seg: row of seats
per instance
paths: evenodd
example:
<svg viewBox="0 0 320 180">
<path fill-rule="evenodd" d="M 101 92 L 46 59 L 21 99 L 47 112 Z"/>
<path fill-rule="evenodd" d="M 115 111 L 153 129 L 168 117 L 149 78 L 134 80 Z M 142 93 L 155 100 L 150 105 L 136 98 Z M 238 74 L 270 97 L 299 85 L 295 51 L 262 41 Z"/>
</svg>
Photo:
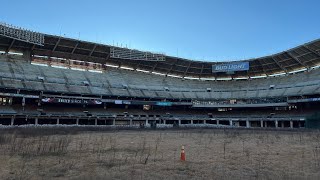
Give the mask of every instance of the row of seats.
<svg viewBox="0 0 320 180">
<path fill-rule="evenodd" d="M 287 76 L 248 80 L 228 81 L 210 81 L 188 80 L 171 77 L 160 76 L 152 74 L 113 68 L 109 68 L 103 74 L 91 72 L 40 66 L 33 65 L 26 61 L 24 61 L 13 56 L 0 55 L 1 64 L 0 69 L 1 86 L 10 88 L 23 89 L 31 89 L 45 91 L 84 94 L 109 95 L 116 96 L 158 98 L 199 99 L 228 99 L 233 98 L 237 99 L 248 98 L 258 98 L 315 94 L 320 94 L 320 70 L 316 69 L 309 72 L 305 72 Z M 211 92 L 207 92 L 207 88 L 211 88 Z M 275 85 L 272 89 L 269 87 Z"/>
</svg>

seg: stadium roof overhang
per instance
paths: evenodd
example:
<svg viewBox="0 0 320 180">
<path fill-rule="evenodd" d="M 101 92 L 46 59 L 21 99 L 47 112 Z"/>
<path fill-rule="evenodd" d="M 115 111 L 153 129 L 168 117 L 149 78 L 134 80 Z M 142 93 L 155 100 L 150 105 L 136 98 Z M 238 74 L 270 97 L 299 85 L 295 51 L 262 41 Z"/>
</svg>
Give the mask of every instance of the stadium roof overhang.
<svg viewBox="0 0 320 180">
<path fill-rule="evenodd" d="M 247 71 L 238 71 L 233 73 L 233 74 L 220 72 L 214 73 L 212 71 L 212 65 L 220 64 L 225 62 L 205 62 L 189 60 L 176 57 L 167 56 L 161 61 L 134 60 L 117 58 L 112 57 L 111 50 L 113 46 L 89 42 L 58 36 L 44 34 L 44 42 L 43 46 L 21 41 L 0 35 L 0 49 L 4 51 L 26 51 L 30 50 L 32 55 L 56 57 L 105 64 L 109 64 L 121 67 L 127 67 L 151 72 L 155 72 L 167 75 L 173 75 L 181 77 L 208 78 L 236 78 L 247 77 L 266 76 L 283 73 L 287 73 L 302 69 L 307 69 L 320 65 L 320 39 L 313 41 L 280 53 L 259 58 L 244 60 L 250 62 L 250 69 Z"/>
</svg>

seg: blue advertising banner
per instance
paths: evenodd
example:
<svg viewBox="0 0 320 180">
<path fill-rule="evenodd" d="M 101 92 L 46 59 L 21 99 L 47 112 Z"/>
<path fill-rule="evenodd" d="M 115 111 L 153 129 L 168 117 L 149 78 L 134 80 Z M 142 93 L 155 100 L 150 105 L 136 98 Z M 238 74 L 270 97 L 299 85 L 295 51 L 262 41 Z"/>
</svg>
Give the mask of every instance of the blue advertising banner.
<svg viewBox="0 0 320 180">
<path fill-rule="evenodd" d="M 288 103 L 292 103 L 307 102 L 311 102 L 320 101 L 320 98 L 308 98 L 306 99 L 300 99 L 288 100 Z"/>
<path fill-rule="evenodd" d="M 218 72 L 228 72 L 241 71 L 245 71 L 249 70 L 249 62 L 235 62 L 231 63 L 227 63 L 223 64 L 212 65 L 212 71 L 213 73 Z"/>
<path fill-rule="evenodd" d="M 156 105 L 161 106 L 172 106 L 172 102 L 156 102 Z"/>
</svg>

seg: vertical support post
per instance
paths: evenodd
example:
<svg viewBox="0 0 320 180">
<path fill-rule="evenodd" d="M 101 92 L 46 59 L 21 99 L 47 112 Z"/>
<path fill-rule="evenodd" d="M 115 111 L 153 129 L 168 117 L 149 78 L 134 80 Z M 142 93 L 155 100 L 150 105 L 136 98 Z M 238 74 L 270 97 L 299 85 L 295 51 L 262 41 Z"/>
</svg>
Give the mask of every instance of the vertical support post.
<svg viewBox="0 0 320 180">
<path fill-rule="evenodd" d="M 11 126 L 15 125 L 14 124 L 15 118 L 13 117 L 11 117 Z"/>
<path fill-rule="evenodd" d="M 28 60 L 26 61 L 31 62 L 31 51 L 30 50 L 26 50 L 24 51 L 23 52 L 23 56 L 24 60 Z"/>
<path fill-rule="evenodd" d="M 246 120 L 246 127 L 249 128 L 250 128 L 250 124 L 249 120 Z"/>
<path fill-rule="evenodd" d="M 291 119 L 290 124 L 290 128 L 293 128 L 293 121 Z"/>
<path fill-rule="evenodd" d="M 76 125 L 79 125 L 79 118 L 77 118 L 76 121 Z"/>
<path fill-rule="evenodd" d="M 115 125 L 115 117 L 113 120 L 113 125 Z"/>
<path fill-rule="evenodd" d="M 180 127 L 181 123 L 181 120 L 180 119 L 178 121 Z"/>
<path fill-rule="evenodd" d="M 219 120 L 216 120 L 216 125 L 219 125 Z"/>
<path fill-rule="evenodd" d="M 264 126 L 264 121 L 262 120 L 261 119 L 260 124 L 261 128 L 265 127 Z"/>
<path fill-rule="evenodd" d="M 38 118 L 35 118 L 35 125 L 38 125 Z"/>
<path fill-rule="evenodd" d="M 134 125 L 133 124 L 133 121 L 130 117 L 130 126 Z"/>
<path fill-rule="evenodd" d="M 166 124 L 166 120 L 163 120 L 163 124 Z"/>
<path fill-rule="evenodd" d="M 281 127 L 284 128 L 284 121 L 281 121 Z"/>
<path fill-rule="evenodd" d="M 60 121 L 58 117 L 57 119 L 57 125 L 61 124 L 60 123 Z"/>
<path fill-rule="evenodd" d="M 95 121 L 95 125 L 98 125 L 97 121 L 98 121 L 96 117 Z"/>
<path fill-rule="evenodd" d="M 232 126 L 233 126 L 233 121 L 231 120 L 229 120 L 229 125 Z"/>
<path fill-rule="evenodd" d="M 275 127 L 278 128 L 278 120 L 275 120 Z"/>
<path fill-rule="evenodd" d="M 204 119 L 203 124 L 207 124 L 207 120 L 205 120 Z"/>
<path fill-rule="evenodd" d="M 191 124 L 194 124 L 193 120 L 191 120 Z"/>
</svg>

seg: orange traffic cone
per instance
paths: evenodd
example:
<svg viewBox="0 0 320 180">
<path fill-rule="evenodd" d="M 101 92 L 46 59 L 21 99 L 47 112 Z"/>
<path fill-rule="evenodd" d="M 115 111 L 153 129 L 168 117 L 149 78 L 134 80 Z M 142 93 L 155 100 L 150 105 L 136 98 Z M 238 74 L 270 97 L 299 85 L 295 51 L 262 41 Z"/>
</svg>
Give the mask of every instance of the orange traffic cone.
<svg viewBox="0 0 320 180">
<path fill-rule="evenodd" d="M 183 145 L 181 148 L 181 153 L 180 160 L 182 161 L 186 161 L 186 157 L 184 147 Z"/>
</svg>

